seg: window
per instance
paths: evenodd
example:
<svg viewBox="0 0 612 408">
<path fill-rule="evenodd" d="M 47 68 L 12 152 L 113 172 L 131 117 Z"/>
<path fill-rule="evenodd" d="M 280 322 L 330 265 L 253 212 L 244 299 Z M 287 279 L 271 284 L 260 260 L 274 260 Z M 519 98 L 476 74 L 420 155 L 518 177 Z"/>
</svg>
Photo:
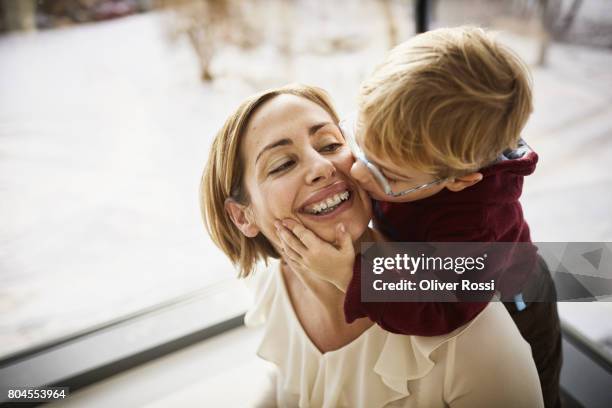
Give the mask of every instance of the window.
<svg viewBox="0 0 612 408">
<path fill-rule="evenodd" d="M 321 86 L 330 92 L 341 115 L 354 109 L 359 84 L 390 47 L 414 34 L 411 2 L 371 2 L 279 2 L 279 6 L 245 5 L 244 18 L 271 19 L 276 23 L 256 31 L 245 22 L 243 37 L 209 41 L 197 25 L 172 40 L 172 30 L 168 30 L 168 11 L 148 11 L 144 1 L 125 18 L 93 24 L 114 14 L 106 10 L 77 10 L 78 14 L 55 16 L 48 9 L 49 1 L 39 1 L 38 20 L 20 25 L 2 8 L 3 28 L 58 26 L 38 33 L 0 33 L 0 293 L 0 370 L 21 364 L 15 373 L 40 372 L 40 382 L 50 382 L 93 368 L 104 370 L 108 361 L 141 361 L 189 341 L 200 339 L 239 323 L 248 302 L 235 278 L 236 272 L 222 253 L 212 244 L 201 222 L 197 196 L 199 180 L 212 138 L 230 111 L 248 94 L 294 80 Z M 612 241 L 612 191 L 608 165 L 611 155 L 609 102 L 611 53 L 590 37 L 586 20 L 600 16 L 597 7 L 585 8 L 565 37 L 547 48 L 547 66 L 537 67 L 539 37 L 523 29 L 524 13 L 505 2 L 493 2 L 487 7 L 466 7 L 467 2 L 441 2 L 431 10 L 432 27 L 477 22 L 505 31 L 501 37 L 533 67 L 535 108 L 523 136 L 542 157 L 537 172 L 526 180 L 523 203 L 534 241 Z M 560 305 L 561 316 L 565 323 L 610 357 L 612 326 L 610 303 Z M 120 344 L 126 347 L 97 360 L 84 357 L 102 348 Z M 85 16 L 88 24 L 65 24 L 75 16 Z M 28 358 L 42 351 L 49 352 L 33 366 Z M 64 373 L 44 371 L 42 367 L 64 367 Z M 78 365 L 62 365 L 72 355 Z"/>
</svg>

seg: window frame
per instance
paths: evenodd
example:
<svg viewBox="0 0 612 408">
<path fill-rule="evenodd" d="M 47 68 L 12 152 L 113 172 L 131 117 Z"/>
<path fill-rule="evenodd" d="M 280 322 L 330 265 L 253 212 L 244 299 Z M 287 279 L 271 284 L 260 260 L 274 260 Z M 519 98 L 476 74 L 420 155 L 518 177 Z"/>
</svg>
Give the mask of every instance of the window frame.
<svg viewBox="0 0 612 408">
<path fill-rule="evenodd" d="M 223 281 L 96 326 L 7 356 L 0 361 L 0 404 L 6 401 L 8 388 L 51 386 L 69 387 L 71 392 L 147 362 L 194 344 L 242 325 L 251 297 L 245 285 L 233 277 Z"/>
</svg>

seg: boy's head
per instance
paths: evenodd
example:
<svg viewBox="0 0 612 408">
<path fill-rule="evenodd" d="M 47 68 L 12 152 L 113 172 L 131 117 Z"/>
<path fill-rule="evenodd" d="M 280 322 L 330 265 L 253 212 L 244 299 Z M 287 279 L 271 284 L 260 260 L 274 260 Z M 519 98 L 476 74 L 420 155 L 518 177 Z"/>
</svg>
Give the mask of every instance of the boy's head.
<svg viewBox="0 0 612 408">
<path fill-rule="evenodd" d="M 369 160 L 377 165 L 392 185 L 393 191 L 406 190 L 437 180 L 441 181 L 409 194 L 394 199 L 385 194 L 372 176 L 366 181 L 363 164 L 358 160 L 353 173 L 376 198 L 388 201 L 411 201 L 435 194 L 443 188 L 458 191 L 479 181 L 482 177 L 477 171 L 489 164 L 504 150 L 516 147 L 521 132 L 532 110 L 532 101 L 529 72 L 523 62 L 509 49 L 496 41 L 493 36 L 482 29 L 473 27 L 459 27 L 434 30 L 417 36 L 391 50 L 386 59 L 362 85 L 359 100 L 359 118 L 357 128 L 357 141 Z"/>
</svg>

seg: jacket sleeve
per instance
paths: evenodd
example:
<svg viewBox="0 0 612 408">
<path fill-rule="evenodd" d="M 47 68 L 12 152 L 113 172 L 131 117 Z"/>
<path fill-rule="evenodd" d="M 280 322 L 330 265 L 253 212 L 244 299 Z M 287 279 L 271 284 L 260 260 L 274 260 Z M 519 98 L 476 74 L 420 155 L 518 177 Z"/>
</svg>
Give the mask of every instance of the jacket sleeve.
<svg viewBox="0 0 612 408">
<path fill-rule="evenodd" d="M 436 336 L 446 334 L 467 323 L 479 314 L 486 306 L 488 302 L 459 302 L 455 303 L 447 302 L 361 302 L 361 267 L 360 256 L 357 256 L 354 264 L 353 277 L 347 289 L 344 305 L 345 318 L 348 324 L 359 318 L 367 317 L 387 331 L 399 334 L 425 336 Z"/>
</svg>

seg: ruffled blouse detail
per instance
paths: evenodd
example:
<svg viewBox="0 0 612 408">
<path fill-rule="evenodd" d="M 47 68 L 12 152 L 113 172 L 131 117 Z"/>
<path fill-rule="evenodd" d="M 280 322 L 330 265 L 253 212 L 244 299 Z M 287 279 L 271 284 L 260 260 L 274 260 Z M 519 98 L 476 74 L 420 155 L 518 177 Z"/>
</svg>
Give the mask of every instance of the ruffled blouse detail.
<svg viewBox="0 0 612 408">
<path fill-rule="evenodd" d="M 468 324 L 446 335 L 433 337 L 422 337 L 398 335 L 385 331 L 376 325 L 371 326 L 356 339 L 337 350 L 321 353 L 309 338 L 298 320 L 292 305 L 277 260 L 268 269 L 257 271 L 254 305 L 245 317 L 245 324 L 250 327 L 265 324 L 263 338 L 257 352 L 260 357 L 276 365 L 279 373 L 277 386 L 280 406 L 327 407 L 349 406 L 382 407 L 410 396 L 409 381 L 425 377 L 435 365 L 431 357 L 433 352 L 447 342 L 451 341 L 469 326 Z"/>
</svg>

